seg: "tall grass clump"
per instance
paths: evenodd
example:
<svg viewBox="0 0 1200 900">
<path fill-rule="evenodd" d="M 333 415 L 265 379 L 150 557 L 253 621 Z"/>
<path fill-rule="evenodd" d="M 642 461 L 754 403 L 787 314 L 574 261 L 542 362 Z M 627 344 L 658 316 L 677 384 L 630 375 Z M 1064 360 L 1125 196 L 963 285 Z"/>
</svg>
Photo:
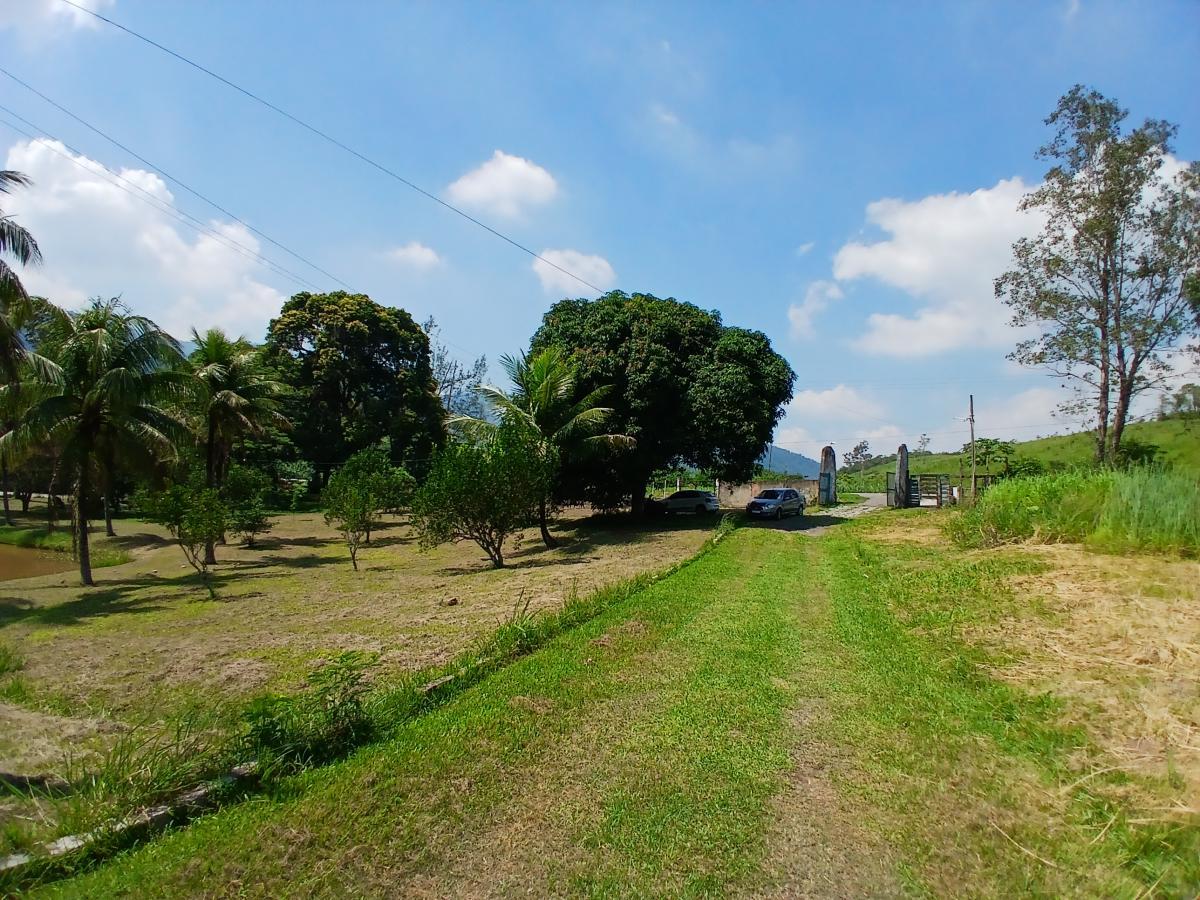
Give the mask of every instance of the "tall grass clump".
<svg viewBox="0 0 1200 900">
<path fill-rule="evenodd" d="M 951 536 L 960 546 L 983 547 L 1018 541 L 1078 542 L 1113 551 L 1150 551 L 1196 555 L 1200 550 L 1200 482 L 1190 475 L 1156 468 L 1137 468 L 1126 470 L 1081 470 L 1016 478 L 1002 482 L 989 489 L 974 506 L 954 518 L 947 527 Z"/>
<path fill-rule="evenodd" d="M 1200 554 L 1200 482 L 1194 474 L 1150 468 L 1137 468 L 1116 473 L 1098 524 L 1088 542 L 1117 550 L 1140 549 L 1162 552 L 1175 552 L 1192 556 Z"/>
</svg>

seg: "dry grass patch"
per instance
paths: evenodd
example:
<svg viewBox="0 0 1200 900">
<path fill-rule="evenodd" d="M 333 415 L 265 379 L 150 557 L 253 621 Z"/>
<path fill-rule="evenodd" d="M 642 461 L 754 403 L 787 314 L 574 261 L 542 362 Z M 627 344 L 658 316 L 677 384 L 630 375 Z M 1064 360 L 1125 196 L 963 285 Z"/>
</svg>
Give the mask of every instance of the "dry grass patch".
<svg viewBox="0 0 1200 900">
<path fill-rule="evenodd" d="M 1144 556 L 1114 557 L 1090 553 L 1070 544 L 1027 548 L 1046 565 L 1045 572 L 1011 579 L 1018 598 L 1038 598 L 1050 615 L 1040 619 L 1009 619 L 984 627 L 978 636 L 989 644 L 1020 648 L 1022 661 L 998 669 L 997 676 L 1072 699 L 1065 717 L 1084 725 L 1104 756 L 1091 764 L 1148 776 L 1141 789 L 1156 783 L 1166 788 L 1171 800 L 1155 810 L 1164 815 L 1200 815 L 1200 563 Z M 1156 790 L 1140 798 L 1143 806 L 1155 807 L 1166 799 Z"/>
<path fill-rule="evenodd" d="M 713 521 L 689 518 L 639 527 L 617 520 L 565 516 L 556 529 L 561 546 L 548 551 L 531 528 L 510 544 L 509 567 L 493 571 L 474 544 L 458 544 L 420 553 L 408 526 L 397 520 L 380 529 L 360 555 L 361 572 L 353 572 L 344 545 L 317 513 L 280 516 L 256 548 L 219 547 L 216 571 L 217 600 L 210 600 L 179 552 L 156 527 L 128 520 L 117 522 L 120 543 L 135 552 L 132 563 L 96 571 L 96 588 L 79 588 L 72 572 L 0 583 L 0 642 L 19 648 L 24 664 L 17 675 L 0 676 L 0 697 L 71 716 L 138 723 L 161 720 L 194 704 L 209 707 L 266 690 L 291 690 L 317 662 L 346 650 L 373 650 L 381 655 L 380 676 L 444 663 L 509 617 L 518 603 L 532 611 L 560 606 L 574 591 L 582 594 L 641 572 L 665 568 L 693 554 L 711 532 Z M 18 747 L 36 738 L 16 722 L 8 739 Z"/>
</svg>

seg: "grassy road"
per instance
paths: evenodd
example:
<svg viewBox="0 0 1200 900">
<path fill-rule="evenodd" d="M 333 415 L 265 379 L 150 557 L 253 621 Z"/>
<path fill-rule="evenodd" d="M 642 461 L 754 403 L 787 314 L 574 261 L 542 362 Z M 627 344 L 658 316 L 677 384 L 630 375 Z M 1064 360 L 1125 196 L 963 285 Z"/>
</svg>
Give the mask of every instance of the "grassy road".
<svg viewBox="0 0 1200 900">
<path fill-rule="evenodd" d="M 1022 692 L 987 675 L 984 656 L 959 641 L 958 623 L 1002 614 L 1012 597 L 1006 579 L 1036 570 L 1037 561 L 1016 553 L 949 559 L 918 545 L 888 552 L 850 527 L 819 539 L 765 529 L 739 530 L 701 558 L 402 729 L 396 736 L 345 761 L 295 778 L 273 793 L 221 811 L 46 891 L 64 896 L 502 896 L 512 894 L 606 896 L 778 895 L 851 896 L 1026 894 L 1133 896 L 1182 891 L 1197 874 L 1195 827 L 1142 827 L 1120 813 L 1110 774 L 1075 784 L 1089 741 L 1082 729 L 1063 724 L 1058 702 Z"/>
</svg>

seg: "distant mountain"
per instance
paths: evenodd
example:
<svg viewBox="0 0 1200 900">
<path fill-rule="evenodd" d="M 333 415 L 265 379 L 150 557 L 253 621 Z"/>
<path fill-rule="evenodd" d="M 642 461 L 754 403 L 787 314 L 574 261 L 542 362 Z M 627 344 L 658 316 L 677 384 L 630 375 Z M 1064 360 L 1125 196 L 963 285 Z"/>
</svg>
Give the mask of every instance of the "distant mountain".
<svg viewBox="0 0 1200 900">
<path fill-rule="evenodd" d="M 820 471 L 820 463 L 815 460 L 801 454 L 771 445 L 758 460 L 759 464 L 775 472 L 812 478 L 817 476 Z"/>
</svg>

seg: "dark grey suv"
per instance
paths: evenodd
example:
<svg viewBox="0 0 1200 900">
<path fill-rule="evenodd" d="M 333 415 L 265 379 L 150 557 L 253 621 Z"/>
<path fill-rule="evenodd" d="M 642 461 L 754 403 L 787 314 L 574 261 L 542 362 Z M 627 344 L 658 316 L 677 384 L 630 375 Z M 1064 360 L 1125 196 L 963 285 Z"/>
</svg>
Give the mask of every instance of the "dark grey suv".
<svg viewBox="0 0 1200 900">
<path fill-rule="evenodd" d="M 801 515 L 806 507 L 806 498 L 795 489 L 785 488 L 763 490 L 747 505 L 747 513 L 752 517 L 770 517 L 778 520 L 787 515 Z"/>
</svg>

